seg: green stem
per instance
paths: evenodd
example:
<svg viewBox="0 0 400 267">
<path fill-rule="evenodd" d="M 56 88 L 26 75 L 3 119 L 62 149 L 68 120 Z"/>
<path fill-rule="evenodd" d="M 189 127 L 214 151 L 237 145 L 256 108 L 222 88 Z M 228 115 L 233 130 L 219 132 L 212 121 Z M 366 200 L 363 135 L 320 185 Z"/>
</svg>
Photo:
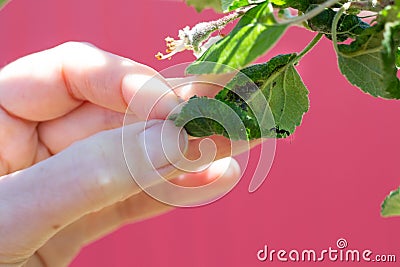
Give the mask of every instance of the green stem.
<svg viewBox="0 0 400 267">
<path fill-rule="evenodd" d="M 339 51 L 339 52 L 342 57 L 349 58 L 353 58 L 359 56 L 365 55 L 366 54 L 370 54 L 377 53 L 382 51 L 382 46 L 380 46 L 366 50 L 361 50 L 350 53 L 346 53 L 346 54 Z"/>
<path fill-rule="evenodd" d="M 338 0 L 328 0 L 317 7 L 308 12 L 303 15 L 295 17 L 296 18 L 284 20 L 279 22 L 279 24 L 284 24 L 282 25 L 291 24 L 299 24 L 312 18 L 320 13 L 326 8 L 328 8 L 334 5 L 340 1 Z"/>
<path fill-rule="evenodd" d="M 337 41 L 337 28 L 339 21 L 341 17 L 344 13 L 348 7 L 347 5 L 343 5 L 338 11 L 335 16 L 333 21 L 331 30 L 332 34 L 332 39 L 334 47 L 335 50 L 338 55 L 339 53 L 339 51 Z"/>
<path fill-rule="evenodd" d="M 322 33 L 318 33 L 312 40 L 297 56 L 294 60 L 295 65 L 296 64 L 309 52 L 313 49 L 316 44 L 320 41 L 323 36 L 323 34 Z"/>
</svg>

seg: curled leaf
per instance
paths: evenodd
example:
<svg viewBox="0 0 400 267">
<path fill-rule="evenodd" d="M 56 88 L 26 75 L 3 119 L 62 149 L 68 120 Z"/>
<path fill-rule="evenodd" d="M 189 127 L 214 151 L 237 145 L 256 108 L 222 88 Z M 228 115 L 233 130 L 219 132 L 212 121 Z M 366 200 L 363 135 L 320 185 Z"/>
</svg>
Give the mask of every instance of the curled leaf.
<svg viewBox="0 0 400 267">
<path fill-rule="evenodd" d="M 309 107 L 308 92 L 296 70 L 293 65 L 296 54 L 276 56 L 266 63 L 254 65 L 244 69 L 239 73 L 216 95 L 215 99 L 199 98 L 192 98 L 183 107 L 180 113 L 173 115 L 170 119 L 174 120 L 177 127 L 185 127 L 188 133 L 194 136 L 201 137 L 216 134 L 223 135 L 234 140 L 240 139 L 247 140 L 262 138 L 285 138 L 294 132 L 296 127 L 301 123 L 303 115 L 307 112 Z M 231 114 L 235 114 L 240 121 L 234 120 Z"/>
</svg>

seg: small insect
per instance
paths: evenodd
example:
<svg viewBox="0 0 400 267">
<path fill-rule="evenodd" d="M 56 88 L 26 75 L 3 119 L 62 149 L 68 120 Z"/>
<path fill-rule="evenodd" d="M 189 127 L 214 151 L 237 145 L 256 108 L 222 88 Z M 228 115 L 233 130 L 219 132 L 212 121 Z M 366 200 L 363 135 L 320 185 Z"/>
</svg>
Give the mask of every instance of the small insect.
<svg viewBox="0 0 400 267">
<path fill-rule="evenodd" d="M 275 132 L 277 137 L 280 138 L 285 138 L 289 136 L 290 136 L 290 132 L 282 129 L 279 129 L 279 127 L 274 127 L 270 129 L 271 132 Z"/>
</svg>

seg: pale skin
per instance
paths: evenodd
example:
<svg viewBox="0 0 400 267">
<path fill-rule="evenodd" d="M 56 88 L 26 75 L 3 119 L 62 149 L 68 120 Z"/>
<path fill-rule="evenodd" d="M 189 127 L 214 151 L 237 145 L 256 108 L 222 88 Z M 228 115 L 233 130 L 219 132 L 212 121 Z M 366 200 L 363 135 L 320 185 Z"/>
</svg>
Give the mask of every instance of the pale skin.
<svg viewBox="0 0 400 267">
<path fill-rule="evenodd" d="M 159 215 L 174 208 L 148 196 L 133 180 L 124 160 L 121 144 L 121 128 L 127 105 L 134 96 L 138 98 L 137 104 L 129 105 L 128 124 L 124 131 L 131 137 L 125 147 L 133 151 L 135 166 L 142 166 L 132 171 L 137 175 L 150 178 L 160 173 L 171 179 L 180 175 L 176 182 L 188 186 L 205 184 L 217 178 L 226 181 L 211 192 L 179 200 L 203 202 L 216 197 L 225 192 L 240 177 L 240 168 L 235 160 L 218 160 L 229 155 L 229 141 L 222 137 L 212 137 L 217 147 L 216 161 L 207 170 L 194 174 L 183 173 L 175 169 L 172 163 L 180 160 L 180 152 L 184 151 L 187 158 L 194 159 L 199 156 L 198 145 L 201 140 L 188 138 L 187 134 L 174 126 L 171 121 L 165 122 L 166 117 L 182 100 L 195 94 L 212 95 L 222 88 L 218 86 L 193 86 L 186 91 L 171 90 L 171 85 L 153 69 L 138 63 L 101 50 L 91 45 L 72 42 L 19 59 L 0 70 L 0 266 L 67 266 L 83 246 L 111 232 L 125 224 Z M 171 151 L 171 163 L 153 151 L 160 151 L 161 144 L 158 138 L 162 122 L 172 141 L 179 140 L 182 150 Z M 155 138 L 145 150 L 140 142 L 144 131 Z M 151 78 L 155 81 L 145 93 L 136 95 L 141 86 Z M 145 154 L 146 150 L 151 151 L 150 161 L 155 168 L 151 167 Z M 166 96 L 153 108 L 154 101 L 164 94 Z M 155 185 L 163 187 L 163 181 Z M 143 126 L 146 120 L 147 124 L 145 131 Z"/>
</svg>

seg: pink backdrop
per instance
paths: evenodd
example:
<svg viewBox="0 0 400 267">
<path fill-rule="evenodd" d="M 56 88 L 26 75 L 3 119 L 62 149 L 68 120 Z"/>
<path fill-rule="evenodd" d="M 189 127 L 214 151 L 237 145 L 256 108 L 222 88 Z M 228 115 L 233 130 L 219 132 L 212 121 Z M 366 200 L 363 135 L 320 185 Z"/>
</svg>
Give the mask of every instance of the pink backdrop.
<svg viewBox="0 0 400 267">
<path fill-rule="evenodd" d="M 312 249 L 321 250 L 330 247 L 336 248 L 336 240 L 343 237 L 347 240 L 350 249 L 371 249 L 377 254 L 396 254 L 400 262 L 399 239 L 400 218 L 384 219 L 379 216 L 380 203 L 388 192 L 400 185 L 400 152 L 399 123 L 400 105 L 395 101 L 386 101 L 368 96 L 348 84 L 339 73 L 331 44 L 324 39 L 317 48 L 303 60 L 298 68 L 310 91 L 311 108 L 293 139 L 279 141 L 275 160 L 271 171 L 264 185 L 255 193 L 250 194 L 246 191 L 251 177 L 244 177 L 237 187 L 224 198 L 210 205 L 198 208 L 180 209 L 159 217 L 125 227 L 85 248 L 74 262 L 72 267 L 91 266 L 103 267 L 116 266 L 282 266 L 288 263 L 268 262 L 258 262 L 255 253 L 266 244 L 274 249 Z M 114 1 L 80 0 L 13 0 L 0 14 L 0 67 L 21 56 L 54 46 L 68 40 L 87 41 L 107 50 L 133 59 L 161 70 L 173 64 L 194 60 L 189 52 L 179 55 L 171 61 L 159 62 L 154 57 L 155 52 L 164 50 L 163 38 L 168 35 L 175 35 L 178 29 L 196 22 L 218 17 L 210 11 L 199 14 L 179 1 L 119 0 Z M 300 51 L 312 36 L 293 27 L 269 55 L 286 52 Z M 365 266 L 365 263 L 334 263 L 326 261 L 315 266 Z M 370 266 L 397 266 L 393 263 L 380 264 L 369 262 Z M 311 263 L 290 263 L 294 266 L 309 266 Z"/>
</svg>

